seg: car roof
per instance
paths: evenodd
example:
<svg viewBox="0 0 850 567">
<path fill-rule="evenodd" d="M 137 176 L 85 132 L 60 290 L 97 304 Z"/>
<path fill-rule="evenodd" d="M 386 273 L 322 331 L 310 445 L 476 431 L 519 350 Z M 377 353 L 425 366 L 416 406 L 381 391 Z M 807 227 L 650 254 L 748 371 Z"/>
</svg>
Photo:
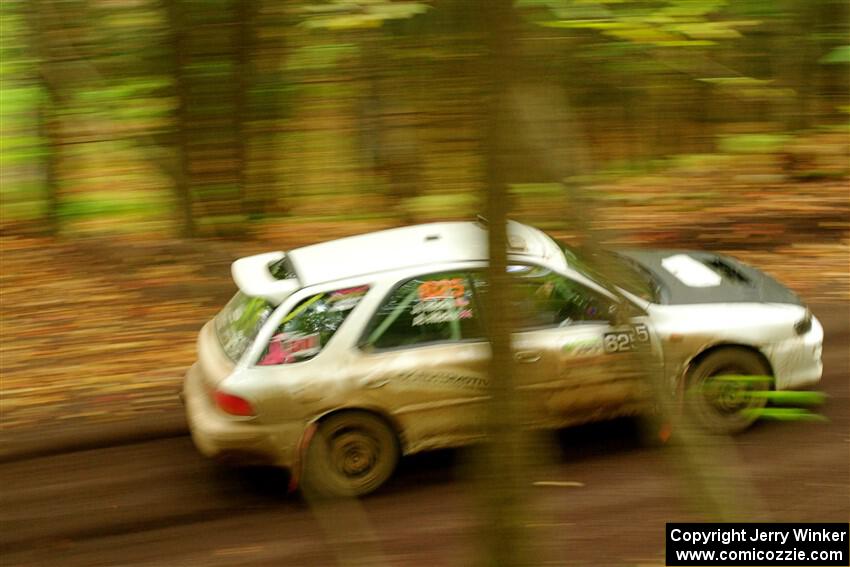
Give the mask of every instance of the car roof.
<svg viewBox="0 0 850 567">
<path fill-rule="evenodd" d="M 442 263 L 473 261 L 487 261 L 488 255 L 487 226 L 471 222 L 444 222 L 423 224 L 386 230 L 339 239 L 294 249 L 287 253 L 303 287 L 363 275 Z M 514 221 L 508 221 L 509 254 L 511 258 L 532 260 L 554 269 L 566 268 L 566 260 L 555 242 L 540 230 Z"/>
</svg>

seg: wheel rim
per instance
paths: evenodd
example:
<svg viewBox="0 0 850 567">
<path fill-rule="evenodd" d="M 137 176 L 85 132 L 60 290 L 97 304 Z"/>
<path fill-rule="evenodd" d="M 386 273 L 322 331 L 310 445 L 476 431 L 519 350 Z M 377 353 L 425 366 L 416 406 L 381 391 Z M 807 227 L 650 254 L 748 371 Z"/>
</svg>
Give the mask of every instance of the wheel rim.
<svg viewBox="0 0 850 567">
<path fill-rule="evenodd" d="M 719 378 L 724 376 L 748 374 L 748 370 L 731 366 L 727 366 L 713 371 L 703 379 L 702 396 L 705 402 L 719 414 L 727 416 L 732 416 L 740 413 L 745 410 L 756 406 L 758 402 L 747 393 L 759 388 L 761 383 L 742 383 L 734 381 L 720 380 Z"/>
<path fill-rule="evenodd" d="M 330 461 L 335 472 L 350 481 L 368 481 L 375 473 L 381 454 L 379 442 L 371 436 L 361 431 L 348 431 L 340 434 L 332 439 L 330 446 Z"/>
</svg>

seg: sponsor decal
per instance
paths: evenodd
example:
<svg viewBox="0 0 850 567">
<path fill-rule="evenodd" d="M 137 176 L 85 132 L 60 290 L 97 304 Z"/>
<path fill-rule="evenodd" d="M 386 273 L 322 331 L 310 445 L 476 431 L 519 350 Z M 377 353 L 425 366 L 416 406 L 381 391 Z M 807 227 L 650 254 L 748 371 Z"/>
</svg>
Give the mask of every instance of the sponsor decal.
<svg viewBox="0 0 850 567">
<path fill-rule="evenodd" d="M 437 387 L 452 387 L 466 389 L 482 390 L 489 388 L 489 380 L 485 377 L 480 376 L 464 375 L 451 372 L 429 371 L 408 371 L 395 376 L 398 383 L 405 383 L 423 385 L 429 385 Z"/>
<path fill-rule="evenodd" d="M 264 357 L 260 360 L 259 365 L 270 365 L 287 364 L 316 355 L 320 349 L 320 338 L 319 333 L 315 333 L 307 335 L 298 333 L 282 333 L 272 337 L 267 352 Z"/>
<path fill-rule="evenodd" d="M 563 345 L 562 352 L 571 356 L 587 356 L 603 353 L 603 346 L 601 341 L 597 338 L 585 339 L 567 343 Z"/>
<path fill-rule="evenodd" d="M 473 313 L 466 295 L 467 291 L 465 287 L 463 278 L 427 281 L 421 284 L 418 289 L 418 302 L 412 307 L 411 312 L 414 316 L 412 325 L 416 326 L 457 321 L 461 319 L 469 319 L 473 317 Z"/>
<path fill-rule="evenodd" d="M 415 316 L 411 325 L 416 326 L 454 321 L 472 318 L 473 314 L 471 309 L 467 308 L 459 308 L 457 304 L 458 299 L 436 299 L 434 300 L 421 301 L 414 305 L 410 312 Z"/>
<path fill-rule="evenodd" d="M 604 351 L 609 354 L 620 352 L 627 352 L 635 350 L 641 345 L 649 342 L 650 337 L 646 325 L 642 324 L 636 324 L 631 329 L 620 331 L 607 332 L 603 336 L 603 343 Z"/>
<path fill-rule="evenodd" d="M 435 280 L 423 282 L 418 288 L 419 298 L 422 301 L 433 299 L 452 298 L 459 299 L 463 299 L 466 291 L 463 278 L 452 278 L 454 279 Z"/>
<path fill-rule="evenodd" d="M 347 311 L 354 308 L 369 290 L 369 286 L 360 286 L 349 288 L 333 292 L 328 299 L 329 305 L 329 311 Z"/>
</svg>

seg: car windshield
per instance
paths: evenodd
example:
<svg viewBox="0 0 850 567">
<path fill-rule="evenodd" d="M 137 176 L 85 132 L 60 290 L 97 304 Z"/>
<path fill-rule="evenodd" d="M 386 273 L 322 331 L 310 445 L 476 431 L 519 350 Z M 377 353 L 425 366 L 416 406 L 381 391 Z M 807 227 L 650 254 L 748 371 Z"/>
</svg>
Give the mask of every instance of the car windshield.
<svg viewBox="0 0 850 567">
<path fill-rule="evenodd" d="M 273 308 L 264 298 L 252 297 L 238 292 L 215 318 L 215 327 L 219 342 L 227 355 L 233 362 L 238 362 L 246 350 L 253 342 L 266 320 L 273 313 Z"/>
<path fill-rule="evenodd" d="M 562 250 L 569 266 L 611 290 L 612 286 L 616 286 L 647 301 L 658 302 L 661 291 L 660 282 L 646 269 L 631 259 L 612 251 L 601 249 L 597 250 L 592 253 L 567 246 L 561 242 L 556 241 Z"/>
</svg>

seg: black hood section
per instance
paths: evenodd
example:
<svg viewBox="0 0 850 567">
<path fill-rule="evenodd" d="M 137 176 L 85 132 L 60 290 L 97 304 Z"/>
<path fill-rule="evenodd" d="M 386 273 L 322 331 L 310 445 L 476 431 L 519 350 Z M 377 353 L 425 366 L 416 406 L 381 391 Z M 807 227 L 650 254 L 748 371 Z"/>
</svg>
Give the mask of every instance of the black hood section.
<svg viewBox="0 0 850 567">
<path fill-rule="evenodd" d="M 650 272 L 659 283 L 659 303 L 675 305 L 740 302 L 760 303 L 764 302 L 802 305 L 800 298 L 790 290 L 769 276 L 732 258 L 708 252 L 673 250 L 618 250 L 618 255 L 637 264 L 642 268 Z M 708 287 L 694 287 L 687 285 L 665 268 L 662 263 L 665 258 L 680 254 L 689 256 L 714 272 L 721 278 L 720 284 Z"/>
</svg>

